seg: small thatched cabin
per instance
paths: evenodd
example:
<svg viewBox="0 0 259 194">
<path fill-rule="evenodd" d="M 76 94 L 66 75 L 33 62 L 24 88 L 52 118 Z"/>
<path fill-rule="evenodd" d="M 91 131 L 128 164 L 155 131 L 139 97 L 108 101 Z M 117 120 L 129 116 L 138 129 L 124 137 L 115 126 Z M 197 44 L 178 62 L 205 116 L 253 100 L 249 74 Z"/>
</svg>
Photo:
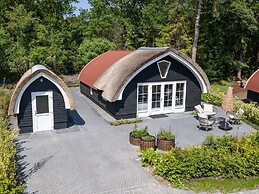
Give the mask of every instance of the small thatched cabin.
<svg viewBox="0 0 259 194">
<path fill-rule="evenodd" d="M 10 115 L 17 116 L 18 121 L 18 125 L 20 129 L 20 133 L 33 132 L 38 131 L 51 130 L 63 128 L 67 128 L 68 122 L 68 115 L 67 111 L 70 109 L 74 109 L 74 103 L 69 89 L 60 77 L 41 65 L 35 65 L 24 74 L 19 81 L 14 91 L 10 102 L 8 114 Z"/>
<path fill-rule="evenodd" d="M 207 93 L 210 89 L 210 84 L 206 75 L 199 65 L 185 55 L 174 49 L 170 48 L 141 48 L 135 51 L 109 51 L 97 57 L 91 61 L 84 67 L 79 76 L 81 92 L 117 119 L 122 118 L 140 117 L 168 113 L 181 112 L 193 110 L 195 105 L 200 104 L 202 92 Z"/>
<path fill-rule="evenodd" d="M 248 80 L 245 86 L 245 89 L 247 89 L 247 98 L 250 100 L 252 100 L 259 103 L 259 69 L 253 73 Z"/>
</svg>

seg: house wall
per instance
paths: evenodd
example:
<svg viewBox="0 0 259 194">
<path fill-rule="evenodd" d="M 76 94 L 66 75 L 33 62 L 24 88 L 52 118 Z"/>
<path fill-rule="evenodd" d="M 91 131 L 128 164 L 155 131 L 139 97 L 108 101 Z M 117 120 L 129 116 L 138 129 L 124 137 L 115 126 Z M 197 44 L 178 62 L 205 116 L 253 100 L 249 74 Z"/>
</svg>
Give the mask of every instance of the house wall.
<svg viewBox="0 0 259 194">
<path fill-rule="evenodd" d="M 63 97 L 60 91 L 52 82 L 47 79 L 43 77 L 39 77 L 41 78 L 36 79 L 25 91 L 22 96 L 19 109 L 20 110 L 18 116 L 18 125 L 20 129 L 20 133 L 34 132 L 33 131 L 33 126 L 32 111 L 31 92 L 49 91 L 53 91 L 53 100 L 54 122 L 54 129 L 57 129 L 66 128 L 68 119 L 67 116 L 67 110 L 65 109 L 65 105 Z M 43 82 L 40 82 L 40 79 L 43 79 Z"/>
<path fill-rule="evenodd" d="M 165 60 L 170 61 L 171 65 L 166 78 L 165 79 L 161 79 L 159 71 L 156 62 L 152 64 L 143 70 L 136 76 L 134 77 L 124 90 L 122 100 L 112 103 L 104 100 L 101 96 L 101 92 L 93 90 L 93 95 L 90 94 L 90 88 L 84 84 L 80 82 L 80 89 L 83 94 L 87 96 L 94 101 L 104 109 L 108 111 L 111 115 L 117 119 L 120 118 L 132 118 L 136 117 L 137 109 L 137 83 L 154 82 L 177 81 L 187 81 L 186 90 L 186 111 L 193 110 L 195 105 L 200 104 L 201 100 L 201 89 L 199 84 L 196 78 L 190 70 L 179 62 L 169 56 L 168 56 L 158 61 Z"/>
<path fill-rule="evenodd" d="M 247 98 L 254 101 L 259 103 L 259 93 L 253 92 L 255 91 L 248 90 L 247 94 Z"/>
</svg>

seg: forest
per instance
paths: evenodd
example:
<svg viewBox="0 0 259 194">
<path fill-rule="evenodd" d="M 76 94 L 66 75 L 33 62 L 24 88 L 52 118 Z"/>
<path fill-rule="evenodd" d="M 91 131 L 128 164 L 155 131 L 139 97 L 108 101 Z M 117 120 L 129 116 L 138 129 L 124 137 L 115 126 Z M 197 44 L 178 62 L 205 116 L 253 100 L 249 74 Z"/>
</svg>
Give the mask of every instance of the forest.
<svg viewBox="0 0 259 194">
<path fill-rule="evenodd" d="M 83 66 L 91 59 L 108 50 L 117 49 L 136 49 L 140 47 L 163 47 L 168 46 L 176 48 L 194 59 L 206 72 L 211 82 L 228 79 L 245 78 L 258 69 L 259 57 L 259 0 L 88 0 L 91 9 L 81 10 L 79 15 L 74 14 L 75 7 L 71 4 L 77 0 L 1 0 L 0 5 L 0 84 L 4 80 L 15 81 L 28 69 L 35 64 L 41 64 L 47 67 L 59 75 L 65 75 L 79 73 Z"/>
</svg>

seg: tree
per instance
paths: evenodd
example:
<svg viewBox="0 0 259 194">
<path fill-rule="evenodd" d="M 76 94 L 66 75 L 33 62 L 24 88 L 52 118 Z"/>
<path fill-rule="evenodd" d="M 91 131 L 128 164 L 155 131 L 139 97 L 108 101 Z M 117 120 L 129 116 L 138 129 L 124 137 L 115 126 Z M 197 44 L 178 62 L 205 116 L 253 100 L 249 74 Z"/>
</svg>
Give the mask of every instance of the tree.
<svg viewBox="0 0 259 194">
<path fill-rule="evenodd" d="M 194 40 L 192 48 L 192 60 L 195 61 L 196 61 L 197 50 L 199 35 L 199 30 L 200 22 L 202 7 L 203 2 L 202 0 L 198 0 L 197 13 L 195 21 L 195 27 Z"/>
</svg>

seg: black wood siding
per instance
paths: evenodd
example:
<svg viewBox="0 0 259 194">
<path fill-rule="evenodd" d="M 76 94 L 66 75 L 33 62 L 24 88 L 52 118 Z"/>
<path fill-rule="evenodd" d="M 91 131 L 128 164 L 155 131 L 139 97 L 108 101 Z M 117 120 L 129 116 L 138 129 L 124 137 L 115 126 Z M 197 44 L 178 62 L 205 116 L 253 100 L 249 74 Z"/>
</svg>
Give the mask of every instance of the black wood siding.
<svg viewBox="0 0 259 194">
<path fill-rule="evenodd" d="M 155 82 L 178 81 L 186 81 L 186 111 L 190 111 L 193 110 L 195 105 L 200 104 L 201 100 L 201 89 L 199 83 L 196 78 L 190 70 L 182 64 L 171 57 L 168 56 L 160 60 L 166 60 L 172 62 L 166 78 L 165 79 L 161 79 L 159 71 L 157 66 L 157 62 L 152 64 L 143 70 L 136 76 L 135 76 L 127 86 L 124 91 L 122 100 L 112 103 L 104 100 L 101 96 L 101 91 L 97 91 L 93 90 L 93 95 L 90 95 L 90 88 L 84 84 L 80 82 L 80 89 L 82 94 L 86 95 L 95 102 L 117 119 L 120 118 L 132 118 L 136 117 L 137 109 L 137 83 Z"/>
<path fill-rule="evenodd" d="M 259 103 L 259 93 L 253 92 L 255 91 L 248 90 L 247 94 L 247 98 L 254 101 Z"/>
<path fill-rule="evenodd" d="M 22 96 L 20 104 L 20 108 L 18 116 L 18 125 L 20 129 L 20 133 L 25 133 L 34 131 L 33 130 L 32 109 L 31 96 L 31 92 L 52 91 L 53 91 L 53 100 L 54 122 L 54 129 L 66 128 L 67 126 L 67 110 L 65 109 L 65 105 L 63 97 L 61 93 L 57 87 L 50 81 L 46 78 L 42 77 L 40 77 L 31 84 L 25 91 Z M 41 84 L 40 80 L 41 78 L 44 80 Z"/>
</svg>

